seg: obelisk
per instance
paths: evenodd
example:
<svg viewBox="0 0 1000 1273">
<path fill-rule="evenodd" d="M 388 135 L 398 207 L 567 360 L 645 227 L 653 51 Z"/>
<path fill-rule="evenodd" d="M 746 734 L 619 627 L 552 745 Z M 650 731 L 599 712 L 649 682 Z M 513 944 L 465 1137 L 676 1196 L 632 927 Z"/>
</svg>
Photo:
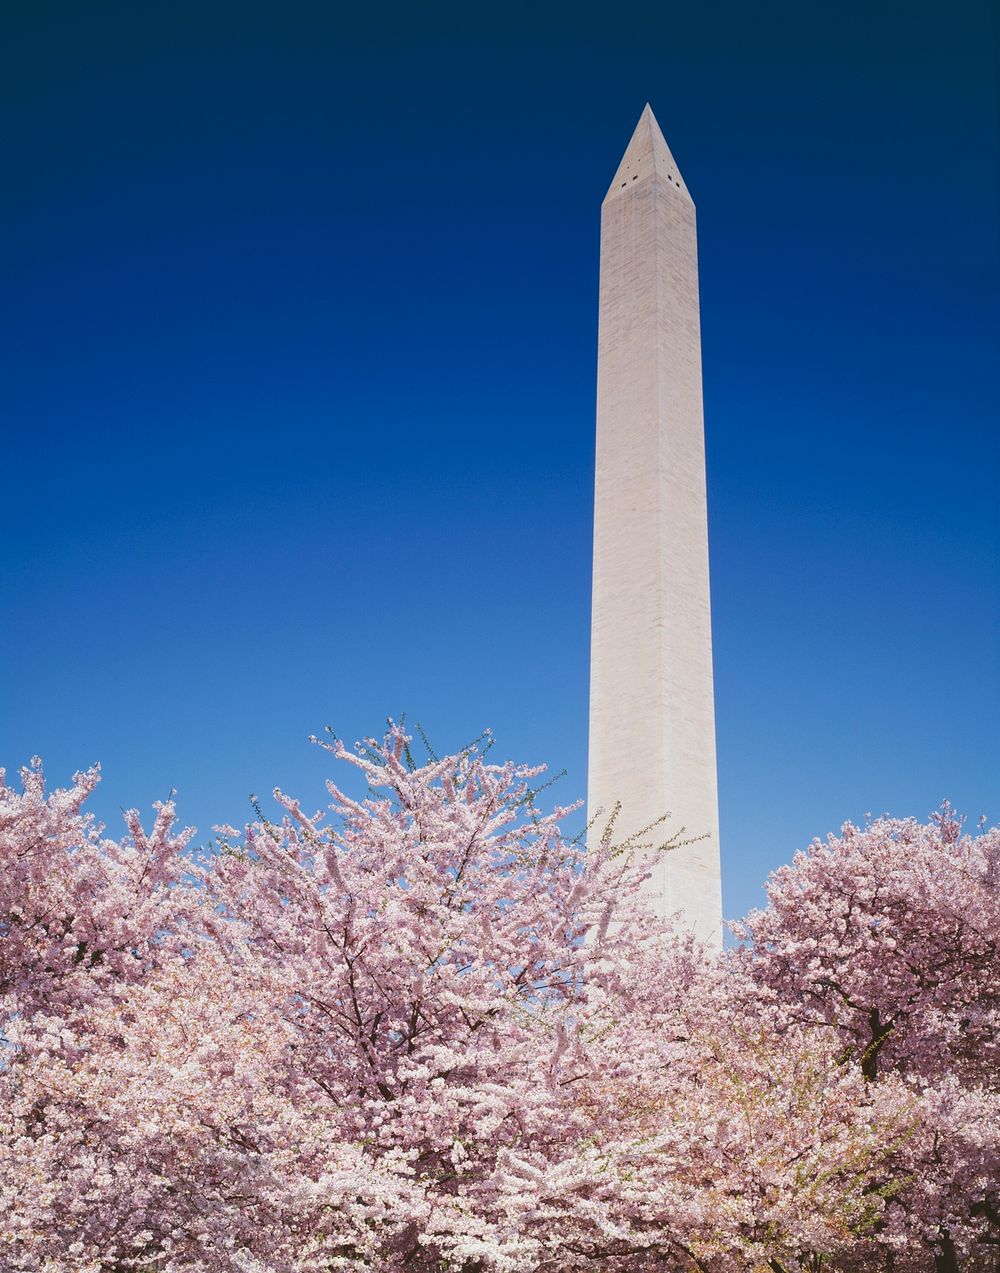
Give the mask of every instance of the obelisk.
<svg viewBox="0 0 1000 1273">
<path fill-rule="evenodd" d="M 660 854 L 647 888 L 650 902 L 663 917 L 679 913 L 678 923 L 712 946 L 721 945 L 721 890 L 695 206 L 651 110 L 647 104 L 602 205 L 588 797 L 589 817 L 604 808 L 590 835 L 597 839 L 614 804 L 622 803 L 614 838 L 618 842 L 669 812 L 670 818 L 642 839 L 648 844 L 674 837 L 695 842 Z"/>
</svg>

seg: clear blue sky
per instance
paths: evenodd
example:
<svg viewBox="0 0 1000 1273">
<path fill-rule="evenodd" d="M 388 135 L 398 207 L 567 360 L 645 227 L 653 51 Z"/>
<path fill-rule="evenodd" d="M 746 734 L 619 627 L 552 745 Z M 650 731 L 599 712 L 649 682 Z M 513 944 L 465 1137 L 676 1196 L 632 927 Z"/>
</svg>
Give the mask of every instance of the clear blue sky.
<svg viewBox="0 0 1000 1273">
<path fill-rule="evenodd" d="M 339 4 L 30 4 L 6 16 L 2 70 L 3 446 L 0 762 L 12 769 L 38 751 L 55 781 L 98 759 L 106 774 L 95 808 L 109 821 L 176 788 L 182 817 L 200 827 L 245 817 L 247 794 L 280 784 L 319 806 L 326 761 L 305 739 L 328 722 L 350 740 L 404 710 L 447 749 L 492 726 L 502 754 L 568 768 L 564 796 L 584 796 L 599 204 L 645 100 L 651 101 L 699 209 L 722 830 L 727 915 L 754 905 L 765 874 L 811 838 L 867 811 L 925 815 L 946 795 L 968 813 L 1000 817 L 998 726 L 998 89 L 987 3 L 950 4 L 624 5 L 368 6 L 348 16 Z"/>
</svg>

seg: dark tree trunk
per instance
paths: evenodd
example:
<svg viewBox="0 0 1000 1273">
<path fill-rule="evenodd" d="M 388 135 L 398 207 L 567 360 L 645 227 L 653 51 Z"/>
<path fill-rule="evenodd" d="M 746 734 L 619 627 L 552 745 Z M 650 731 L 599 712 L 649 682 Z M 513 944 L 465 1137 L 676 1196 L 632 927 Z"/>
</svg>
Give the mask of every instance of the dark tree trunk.
<svg viewBox="0 0 1000 1273">
<path fill-rule="evenodd" d="M 961 1273 L 954 1244 L 947 1229 L 941 1228 L 938 1240 L 938 1248 L 935 1254 L 935 1273 Z"/>
<path fill-rule="evenodd" d="M 871 1043 L 862 1057 L 862 1072 L 866 1079 L 873 1080 L 877 1079 L 879 1054 L 883 1045 L 891 1032 L 892 1026 L 886 1026 L 882 1022 L 879 1008 L 875 1007 L 871 1009 L 869 1017 L 869 1025 L 871 1033 Z"/>
</svg>

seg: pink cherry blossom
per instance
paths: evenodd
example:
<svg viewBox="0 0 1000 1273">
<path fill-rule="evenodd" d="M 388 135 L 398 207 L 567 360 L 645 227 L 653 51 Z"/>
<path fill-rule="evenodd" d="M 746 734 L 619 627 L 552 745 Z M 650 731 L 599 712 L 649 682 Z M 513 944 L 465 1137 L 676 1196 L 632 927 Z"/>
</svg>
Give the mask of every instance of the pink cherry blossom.
<svg viewBox="0 0 1000 1273">
<path fill-rule="evenodd" d="M 540 768 L 493 763 L 476 749 L 414 765 L 407 736 L 394 725 L 381 743 L 328 748 L 361 776 L 369 794 L 356 800 L 332 782 L 327 816 L 277 791 L 278 819 L 222 828 L 219 849 L 196 856 L 164 804 L 147 833 L 133 812 L 120 842 L 107 839 L 82 810 L 97 771 L 46 795 L 39 765 L 25 771 L 22 792 L 0 787 L 0 991 L 5 1035 L 0 1081 L 0 1269 L 233 1273 L 351 1269 L 524 1273 L 581 1270 L 984 1270 L 992 1268 L 998 1119 L 996 1068 L 997 832 L 966 836 L 948 810 L 929 826 L 883 821 L 813 848 L 771 879 L 767 907 L 741 926 L 742 950 L 714 958 L 647 911 L 640 886 L 653 847 L 614 843 L 613 828 L 588 852 L 561 832 L 569 808 L 540 809 Z"/>
<path fill-rule="evenodd" d="M 770 878 L 767 907 L 735 928 L 750 944 L 746 965 L 789 1027 L 832 1038 L 879 1092 L 888 1076 L 902 1080 L 917 1101 L 918 1129 L 897 1152 L 900 1172 L 912 1181 L 893 1202 L 886 1233 L 906 1230 L 913 1267 L 994 1269 L 1000 1245 L 1000 973 L 1000 827 L 971 836 L 947 805 L 927 824 L 881 817 L 862 830 L 848 823 L 838 837 L 815 843 Z"/>
</svg>

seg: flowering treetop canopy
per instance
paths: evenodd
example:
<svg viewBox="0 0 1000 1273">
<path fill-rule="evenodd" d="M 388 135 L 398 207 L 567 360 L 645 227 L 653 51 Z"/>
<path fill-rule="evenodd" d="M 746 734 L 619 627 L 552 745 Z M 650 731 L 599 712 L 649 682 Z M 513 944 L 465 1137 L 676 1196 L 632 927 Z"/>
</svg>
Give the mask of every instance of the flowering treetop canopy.
<svg viewBox="0 0 1000 1273">
<path fill-rule="evenodd" d="M 588 853 L 560 832 L 567 809 L 540 810 L 534 768 L 492 763 L 475 749 L 416 765 L 399 727 L 380 742 L 331 752 L 364 775 L 369 796 L 355 800 L 331 782 L 331 819 L 276 791 L 278 819 L 260 818 L 199 859 L 165 803 L 148 833 L 132 812 L 122 841 L 107 840 L 82 810 L 96 770 L 47 795 L 38 765 L 25 772 L 22 792 L 0 787 L 0 1007 L 6 1043 L 0 1075 L 0 1266 L 14 1270 L 332 1270 L 640 1270 L 855 1269 L 986 1268 L 997 1226 L 996 923 L 998 831 L 966 836 L 948 810 L 928 825 L 883 820 L 815 846 L 771 879 L 767 907 L 740 926 L 744 948 L 716 959 L 643 908 L 644 854 L 608 835 Z"/>
</svg>

